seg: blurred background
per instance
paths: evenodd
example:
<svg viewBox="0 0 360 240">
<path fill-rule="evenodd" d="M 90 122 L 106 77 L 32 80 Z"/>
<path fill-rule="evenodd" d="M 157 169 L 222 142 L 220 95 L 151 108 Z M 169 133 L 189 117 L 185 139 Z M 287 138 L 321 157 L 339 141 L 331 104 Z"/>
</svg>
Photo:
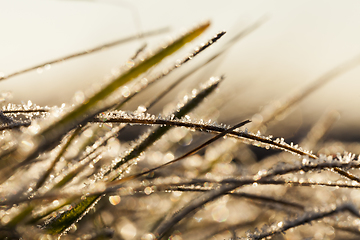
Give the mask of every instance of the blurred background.
<svg viewBox="0 0 360 240">
<path fill-rule="evenodd" d="M 340 64 L 360 54 L 360 14 L 360 1 L 307 1 L 265 0 L 243 1 L 172 1 L 156 0 L 150 1 L 140 0 L 130 1 L 108 0 L 91 1 L 51 0 L 16 0 L 10 1 L 0 0 L 0 76 L 4 75 L 119 39 L 144 32 L 169 26 L 169 31 L 160 35 L 138 40 L 49 66 L 48 68 L 23 74 L 0 82 L 0 91 L 12 93 L 12 102 L 17 103 L 31 101 L 39 105 L 60 105 L 64 102 L 69 103 L 76 91 L 88 88 L 91 84 L 100 82 L 115 68 L 123 64 L 145 41 L 150 49 L 158 46 L 171 36 L 178 34 L 202 20 L 211 19 L 212 25 L 206 33 L 187 46 L 172 59 L 164 60 L 169 65 L 198 45 L 221 30 L 227 30 L 227 35 L 194 61 L 200 61 L 215 52 L 232 36 L 265 16 L 267 20 L 260 27 L 238 42 L 223 56 L 188 79 L 153 109 L 152 113 L 161 112 L 163 104 L 181 97 L 187 92 L 213 75 L 226 75 L 226 80 L 222 84 L 216 96 L 208 99 L 208 103 L 218 106 L 218 121 L 231 124 L 251 117 L 269 103 L 290 95 L 296 90 L 309 84 Z M 300 132 L 306 132 L 308 128 L 328 110 L 335 110 L 339 112 L 340 118 L 327 137 L 347 141 L 359 141 L 360 120 L 360 67 L 356 67 L 334 79 L 307 97 L 275 128 L 267 133 L 287 139 L 292 139 Z M 126 107 L 133 110 L 155 91 L 167 84 L 192 63 L 167 77 L 165 82 L 156 85 L 134 100 L 133 105 Z"/>
</svg>

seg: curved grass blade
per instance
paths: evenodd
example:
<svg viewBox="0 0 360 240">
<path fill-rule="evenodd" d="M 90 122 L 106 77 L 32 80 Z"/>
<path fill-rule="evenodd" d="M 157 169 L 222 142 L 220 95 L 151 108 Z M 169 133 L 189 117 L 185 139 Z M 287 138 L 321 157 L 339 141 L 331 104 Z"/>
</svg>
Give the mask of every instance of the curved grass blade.
<svg viewBox="0 0 360 240">
<path fill-rule="evenodd" d="M 186 120 L 182 120 L 154 118 L 147 118 L 143 116 L 137 117 L 136 115 L 130 116 L 123 112 L 118 112 L 114 111 L 107 114 L 100 116 L 95 117 L 92 121 L 97 122 L 102 122 L 106 121 L 114 123 L 121 123 L 142 124 L 157 125 L 180 126 L 202 131 L 212 132 L 216 134 L 220 132 L 226 131 L 226 127 L 213 124 L 205 124 L 202 122 L 193 122 Z M 314 159 L 318 158 L 310 152 L 302 149 L 301 147 L 294 146 L 285 142 L 284 139 L 277 139 L 273 140 L 271 137 L 267 137 L 253 134 L 246 131 L 245 132 L 231 131 L 226 135 L 231 137 L 235 137 L 245 143 L 251 144 L 258 147 L 271 148 L 278 149 L 292 153 L 298 155 L 307 156 Z"/>
<path fill-rule="evenodd" d="M 148 174 L 157 170 L 164 167 L 179 161 L 190 156 L 219 139 L 223 137 L 234 130 L 250 122 L 249 120 L 246 120 L 242 122 L 238 124 L 237 124 L 230 128 L 225 130 L 214 137 L 210 139 L 204 143 L 188 152 L 180 157 L 173 160 L 164 164 L 154 168 L 138 174 L 123 178 L 119 180 L 115 181 L 114 181 L 110 184 L 117 184 L 128 181 L 135 178 Z"/>
</svg>

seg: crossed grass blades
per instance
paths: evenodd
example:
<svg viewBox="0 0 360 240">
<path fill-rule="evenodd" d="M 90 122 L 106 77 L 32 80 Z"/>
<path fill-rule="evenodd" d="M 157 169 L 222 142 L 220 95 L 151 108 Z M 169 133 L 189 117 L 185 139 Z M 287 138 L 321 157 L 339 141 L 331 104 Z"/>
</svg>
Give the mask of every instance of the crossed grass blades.
<svg viewBox="0 0 360 240">
<path fill-rule="evenodd" d="M 16 105 L 4 101 L 0 114 L 1 126 L 0 195 L 1 239 L 149 239 L 260 239 L 272 237 L 277 239 L 313 237 L 350 239 L 359 237 L 360 215 L 357 204 L 348 201 L 357 197 L 360 180 L 357 175 L 360 164 L 358 156 L 349 152 L 320 155 L 304 149 L 319 149 L 322 138 L 339 116 L 336 111 L 327 112 L 313 127 L 300 145 L 285 142 L 283 138 L 275 138 L 263 135 L 269 122 L 276 123 L 276 117 L 285 114 L 304 98 L 341 74 L 357 66 L 359 56 L 336 67 L 295 94 L 285 97 L 275 104 L 270 104 L 252 117 L 255 121 L 244 120 L 232 127 L 209 120 L 194 120 L 190 114 L 207 99 L 215 106 L 221 107 L 221 100 L 214 100 L 214 92 L 224 80 L 223 76 L 213 77 L 188 94 L 178 103 L 173 104 L 174 110 L 154 116 L 146 112 L 186 78 L 226 52 L 232 45 L 264 23 L 264 18 L 236 34 L 220 47 L 214 49 L 215 53 L 199 65 L 195 65 L 183 75 L 175 78 L 168 88 L 146 101 L 133 112 L 122 111 L 123 105 L 152 84 L 159 81 L 192 59 L 220 39 L 226 32 L 220 32 L 169 67 L 159 70 L 154 66 L 203 33 L 210 26 L 209 22 L 202 23 L 150 54 L 144 45 L 136 52 L 111 80 L 100 89 L 77 94 L 71 107 L 42 107 L 29 102 L 25 105 Z M 101 50 L 101 46 L 68 56 L 3 76 L 1 80 L 8 80 L 17 75 L 68 59 Z M 148 126 L 148 131 L 132 142 L 126 142 L 122 137 L 130 126 Z M 256 161 L 249 145 L 267 149 L 277 149 L 279 153 L 270 155 Z M 128 38 L 104 45 L 108 47 L 131 40 L 137 37 Z M 165 31 L 160 29 L 142 35 L 156 34 Z M 198 137 L 214 135 L 205 141 Z"/>
</svg>

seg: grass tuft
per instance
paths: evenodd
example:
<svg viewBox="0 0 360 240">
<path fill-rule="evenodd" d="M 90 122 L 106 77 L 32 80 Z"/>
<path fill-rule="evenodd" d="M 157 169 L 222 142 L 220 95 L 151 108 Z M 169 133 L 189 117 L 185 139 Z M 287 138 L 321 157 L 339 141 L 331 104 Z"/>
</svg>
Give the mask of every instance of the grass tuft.
<svg viewBox="0 0 360 240">
<path fill-rule="evenodd" d="M 288 143 L 280 136 L 266 135 L 267 128 L 280 123 L 280 116 L 288 115 L 300 102 L 332 80 L 357 66 L 360 62 L 358 57 L 339 65 L 308 85 L 292 94 L 266 106 L 247 120 L 243 119 L 233 126 L 215 123 L 216 119 L 195 119 L 215 115 L 211 112 L 201 113 L 202 108 L 208 109 L 223 104 L 215 92 L 225 80 L 223 76 L 201 79 L 202 85 L 191 91 L 180 100 L 174 99 L 172 113 L 152 115 L 149 110 L 196 71 L 207 68 L 209 63 L 231 49 L 233 45 L 263 24 L 263 18 L 220 45 L 224 31 L 218 33 L 169 67 L 159 70 L 158 64 L 198 37 L 209 28 L 210 22 L 200 23 L 168 44 L 150 53 L 145 44 L 131 56 L 118 75 L 98 89 L 92 89 L 92 94 L 77 93 L 74 104 L 69 107 L 41 107 L 30 102 L 20 105 L 4 102 L 0 114 L 0 220 L 0 239 L 140 239 L 144 240 L 165 239 L 267 239 L 271 237 L 282 238 L 281 234 L 287 232 L 291 238 L 304 238 L 318 236 L 340 239 L 354 239 L 360 236 L 358 225 L 360 216 L 357 201 L 360 179 L 359 175 L 360 162 L 359 153 L 341 152 L 330 153 L 325 137 L 339 117 L 338 111 L 329 111 L 306 133 L 302 133 L 299 143 Z M 10 80 L 14 76 L 54 63 L 92 53 L 137 38 L 130 37 L 3 76 L 0 80 Z M 170 82 L 162 89 L 157 89 L 150 99 L 144 98 L 137 108 L 125 111 L 125 103 L 132 103 L 135 96 L 141 97 L 149 86 L 166 80 Z M 213 53 L 198 65 L 191 60 L 207 50 L 213 45 Z M 185 64 L 189 66 L 185 73 L 172 77 L 171 73 Z M 143 33 L 142 37 L 158 33 L 164 30 Z M 143 133 L 131 132 L 137 128 L 146 129 Z M 308 227 L 305 223 L 313 223 L 316 227 Z"/>
</svg>

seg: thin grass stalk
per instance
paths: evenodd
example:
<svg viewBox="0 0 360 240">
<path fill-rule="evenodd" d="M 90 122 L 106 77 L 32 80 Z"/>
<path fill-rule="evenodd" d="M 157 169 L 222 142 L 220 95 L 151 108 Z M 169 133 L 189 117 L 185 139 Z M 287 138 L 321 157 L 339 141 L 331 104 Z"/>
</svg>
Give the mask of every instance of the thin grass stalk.
<svg viewBox="0 0 360 240">
<path fill-rule="evenodd" d="M 9 79 L 18 75 L 35 70 L 45 68 L 50 65 L 62 62 L 67 60 L 85 55 L 106 49 L 112 47 L 126 43 L 140 38 L 153 36 L 156 35 L 162 34 L 169 31 L 169 28 L 160 28 L 162 29 L 158 29 L 142 33 L 141 35 L 138 34 L 121 39 L 98 46 L 87 50 L 72 54 L 53 60 L 40 64 L 21 70 L 15 72 L 4 76 L 0 76 L 0 81 Z"/>
<path fill-rule="evenodd" d="M 103 88 L 93 96 L 85 101 L 66 114 L 54 123 L 40 132 L 39 134 L 35 135 L 33 140 L 30 141 L 36 146 L 24 153 L 22 149 L 27 149 L 23 146 L 19 146 L 14 157 L 22 164 L 18 164 L 7 170 L 7 175 L 3 174 L 2 179 L 3 181 L 9 177 L 12 172 L 20 166 L 25 164 L 32 159 L 38 156 L 39 153 L 46 150 L 59 140 L 60 137 L 73 128 L 82 123 L 83 124 L 93 116 L 102 111 L 107 104 L 103 101 L 117 89 L 124 84 L 135 78 L 146 71 L 150 68 L 158 63 L 166 57 L 175 52 L 183 46 L 197 37 L 209 27 L 210 23 L 206 22 L 195 28 L 176 40 L 165 48 L 162 48 L 157 52 L 143 61 L 138 62 L 133 67 L 126 71 Z"/>
<path fill-rule="evenodd" d="M 121 112 L 110 112 L 109 115 L 95 117 L 92 121 L 96 122 L 127 123 L 138 124 L 163 125 L 176 126 L 187 127 L 191 129 L 195 129 L 201 131 L 212 132 L 216 134 L 222 132 L 226 130 L 223 126 L 208 124 L 193 122 L 186 120 L 181 120 L 159 119 L 147 118 L 141 115 L 138 118 L 136 115 L 133 117 L 128 115 Z M 310 152 L 304 150 L 300 147 L 296 147 L 286 143 L 283 139 L 273 139 L 269 137 L 258 135 L 253 134 L 245 131 L 245 132 L 232 131 L 226 136 L 236 137 L 243 140 L 243 142 L 252 144 L 259 147 L 281 149 L 298 155 L 307 156 L 314 159 L 318 158 Z"/>
<path fill-rule="evenodd" d="M 126 177 L 116 181 L 114 181 L 110 184 L 117 184 L 128 181 L 135 178 L 151 173 L 157 170 L 165 167 L 171 164 L 175 163 L 188 157 L 192 155 L 219 139 L 223 137 L 227 134 L 240 127 L 250 122 L 249 120 L 246 120 L 242 122 L 238 124 L 237 124 L 230 128 L 225 130 L 209 140 L 181 156 L 171 161 L 141 173 Z"/>
</svg>

